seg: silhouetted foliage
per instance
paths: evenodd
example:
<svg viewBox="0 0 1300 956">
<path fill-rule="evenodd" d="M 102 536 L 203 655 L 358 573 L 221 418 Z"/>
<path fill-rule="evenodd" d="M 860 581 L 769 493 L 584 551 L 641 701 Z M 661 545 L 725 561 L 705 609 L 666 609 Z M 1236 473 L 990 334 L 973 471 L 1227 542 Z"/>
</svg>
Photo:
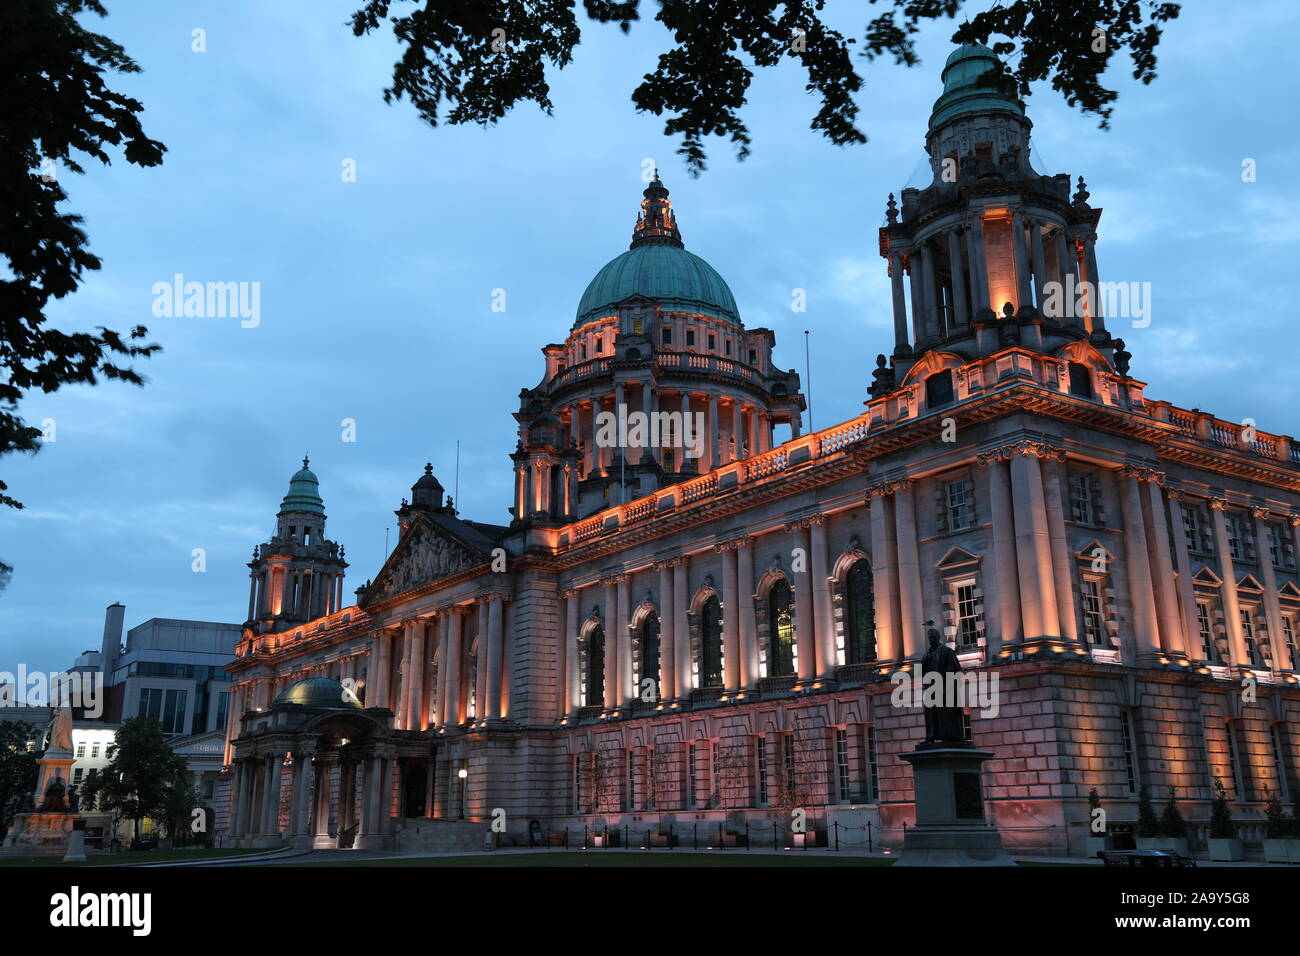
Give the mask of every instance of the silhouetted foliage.
<svg viewBox="0 0 1300 956">
<path fill-rule="evenodd" d="M 756 68 L 772 67 L 790 58 L 806 73 L 805 89 L 821 99 L 810 126 L 838 145 L 865 142 L 854 97 L 864 85 L 851 56 L 858 43 L 823 22 L 824 0 L 658 0 L 655 18 L 670 34 L 674 45 L 660 56 L 654 69 L 630 95 L 637 110 L 667 117 L 664 134 L 681 138 L 679 152 L 694 175 L 705 169 L 704 137 L 728 137 L 741 159 L 750 152 L 750 132 L 741 118 Z M 547 72 L 569 66 L 582 35 L 573 0 L 368 0 L 351 18 L 357 36 L 377 30 L 387 21 L 404 48 L 384 100 L 408 98 L 428 123 L 493 125 L 519 102 L 533 101 L 548 115 L 553 111 Z M 866 60 L 891 55 L 898 64 L 916 66 L 915 36 L 927 21 L 962 18 L 952 41 L 986 43 L 1011 62 L 1004 81 L 1025 96 L 1032 82 L 1047 81 L 1073 106 L 1097 115 L 1106 128 L 1117 93 L 1100 81 L 1115 54 L 1129 53 L 1133 76 L 1146 84 L 1155 78 L 1161 26 L 1179 15 L 1179 3 L 1131 0 L 1011 0 L 973 14 L 964 14 L 965 0 L 879 0 L 880 13 L 867 23 L 859 50 Z M 586 18 L 627 31 L 641 16 L 641 0 L 583 0 Z"/>
<path fill-rule="evenodd" d="M 78 160 L 88 156 L 109 164 L 109 148 L 118 147 L 127 161 L 143 166 L 159 165 L 166 147 L 144 135 L 138 116 L 143 104 L 108 88 L 104 72 L 133 73 L 140 69 L 116 42 L 83 28 L 77 17 L 89 13 L 107 15 L 99 0 L 8 0 L 0 6 L 0 153 L 0 254 L 10 274 L 0 280 L 0 453 L 37 451 L 42 430 L 28 425 L 16 409 L 21 396 L 34 389 L 49 393 L 67 384 L 96 384 L 101 377 L 141 385 L 144 379 L 121 360 L 150 356 L 159 346 L 141 343 L 148 330 L 138 325 L 124 335 L 100 326 L 96 332 L 67 333 L 48 326 L 45 311 L 50 299 L 64 298 L 78 287 L 85 271 L 99 269 L 102 261 L 89 251 L 81 217 L 57 208 L 68 197 L 57 177 L 62 171 L 84 172 Z M 20 509 L 22 504 L 4 493 L 8 485 L 0 480 L 0 504 Z M 8 567 L 0 563 L 0 585 Z"/>
</svg>

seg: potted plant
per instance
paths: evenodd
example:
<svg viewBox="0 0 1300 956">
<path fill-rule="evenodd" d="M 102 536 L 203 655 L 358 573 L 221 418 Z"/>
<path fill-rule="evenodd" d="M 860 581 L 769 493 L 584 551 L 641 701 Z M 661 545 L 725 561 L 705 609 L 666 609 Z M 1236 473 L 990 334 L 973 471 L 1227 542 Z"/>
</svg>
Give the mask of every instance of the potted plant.
<svg viewBox="0 0 1300 956">
<path fill-rule="evenodd" d="M 1294 821 L 1287 818 L 1279 797 L 1268 790 L 1265 812 L 1265 829 L 1263 842 L 1265 862 L 1285 863 L 1291 860 L 1291 844 L 1298 841 L 1288 839 L 1293 829 Z"/>
<path fill-rule="evenodd" d="M 1237 839 L 1226 791 L 1220 779 L 1216 776 L 1213 781 L 1215 793 L 1212 801 L 1208 843 L 1210 859 L 1214 861 L 1227 862 L 1244 860 L 1244 851 L 1241 841 Z"/>
<path fill-rule="evenodd" d="M 1169 797 L 1163 809 L 1160 821 L 1160 831 L 1163 845 L 1159 848 L 1169 849 L 1184 857 L 1190 856 L 1186 822 L 1178 809 L 1173 788 L 1171 788 Z"/>
<path fill-rule="evenodd" d="M 1162 842 L 1159 838 L 1160 832 L 1160 824 L 1147 790 L 1143 789 L 1139 792 L 1136 824 L 1135 830 L 1137 849 L 1160 849 Z"/>
<path fill-rule="evenodd" d="M 1110 848 L 1110 843 L 1107 828 L 1105 811 L 1101 809 L 1101 801 L 1098 791 L 1094 786 L 1088 794 L 1089 817 L 1088 824 L 1089 828 L 1086 840 L 1087 856 L 1093 858 L 1100 856 L 1102 852 Z"/>
</svg>

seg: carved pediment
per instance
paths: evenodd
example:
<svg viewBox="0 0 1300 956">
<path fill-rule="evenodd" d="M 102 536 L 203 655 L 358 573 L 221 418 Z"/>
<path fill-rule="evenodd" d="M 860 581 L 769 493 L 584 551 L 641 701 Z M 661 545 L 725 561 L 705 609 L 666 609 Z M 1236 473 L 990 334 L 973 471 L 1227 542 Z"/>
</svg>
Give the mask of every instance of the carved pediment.
<svg viewBox="0 0 1300 956">
<path fill-rule="evenodd" d="M 417 519 L 390 556 L 377 578 L 366 593 L 366 601 L 376 600 L 413 590 L 424 585 L 469 569 L 490 560 L 488 556 L 469 546 L 444 529 L 436 527 L 426 520 Z"/>
</svg>

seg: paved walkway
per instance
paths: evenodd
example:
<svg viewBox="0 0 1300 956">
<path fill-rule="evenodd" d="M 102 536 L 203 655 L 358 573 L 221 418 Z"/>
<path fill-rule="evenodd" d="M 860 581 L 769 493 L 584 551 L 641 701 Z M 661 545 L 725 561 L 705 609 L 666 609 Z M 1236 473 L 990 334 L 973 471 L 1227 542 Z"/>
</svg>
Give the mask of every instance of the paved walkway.
<svg viewBox="0 0 1300 956">
<path fill-rule="evenodd" d="M 286 848 L 266 853 L 188 861 L 130 864 L 134 866 L 161 867 L 187 867 L 202 866 L 221 867 L 292 864 L 355 864 L 360 862 L 405 859 L 479 856 L 489 851 L 462 851 L 442 852 L 414 851 L 318 850 Z M 720 856 L 741 858 L 757 855 L 825 856 L 842 858 L 853 857 L 884 859 L 895 858 L 896 854 L 881 852 L 841 851 L 825 848 L 810 848 L 806 850 L 779 850 L 756 848 L 749 850 L 693 850 L 686 848 L 648 850 L 611 848 L 583 850 L 576 848 L 504 848 L 489 852 L 498 855 L 518 855 L 586 852 L 594 854 L 609 853 L 654 855 L 658 857 L 679 854 L 715 854 Z M 1019 863 L 1066 864 L 1089 866 L 1103 866 L 1100 860 L 1092 858 L 1013 854 L 1013 859 Z M 1269 864 L 1251 861 L 1222 864 L 1199 859 L 1198 867 L 1285 867 L 1289 864 Z"/>
</svg>

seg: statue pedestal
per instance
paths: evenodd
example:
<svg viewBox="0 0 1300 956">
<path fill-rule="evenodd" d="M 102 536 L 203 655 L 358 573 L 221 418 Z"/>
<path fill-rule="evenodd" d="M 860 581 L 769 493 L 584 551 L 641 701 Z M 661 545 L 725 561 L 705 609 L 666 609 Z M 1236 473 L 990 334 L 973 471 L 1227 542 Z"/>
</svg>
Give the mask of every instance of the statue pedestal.
<svg viewBox="0 0 1300 956">
<path fill-rule="evenodd" d="M 913 769 L 917 825 L 906 831 L 903 851 L 895 866 L 1009 866 L 1014 864 L 1002 847 L 1000 835 L 985 819 L 982 791 L 981 764 L 993 754 L 954 742 L 920 744 L 913 752 L 900 755 Z"/>
<path fill-rule="evenodd" d="M 77 818 L 75 814 L 54 812 L 30 812 L 16 814 L 0 856 L 63 856 L 67 850 L 74 824 Z"/>
</svg>

